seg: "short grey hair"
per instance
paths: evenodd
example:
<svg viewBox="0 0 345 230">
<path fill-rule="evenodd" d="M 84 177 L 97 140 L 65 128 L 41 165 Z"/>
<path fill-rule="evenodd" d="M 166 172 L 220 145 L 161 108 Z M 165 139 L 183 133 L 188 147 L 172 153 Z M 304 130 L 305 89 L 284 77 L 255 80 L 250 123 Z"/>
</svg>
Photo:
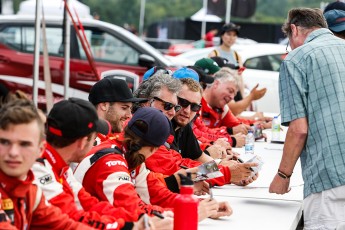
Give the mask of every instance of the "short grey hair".
<svg viewBox="0 0 345 230">
<path fill-rule="evenodd" d="M 181 89 L 182 85 L 180 81 L 180 80 L 173 78 L 171 75 L 163 73 L 155 73 L 155 74 L 141 84 L 138 89 L 134 92 L 134 96 L 138 98 L 144 98 L 151 99 L 159 94 L 160 90 L 164 87 L 166 87 L 169 92 L 177 94 Z"/>
<path fill-rule="evenodd" d="M 220 70 L 215 73 L 213 77 L 214 77 L 215 81 L 217 80 L 221 82 L 221 83 L 230 82 L 234 83 L 237 89 L 239 88 L 239 77 L 240 77 L 237 70 L 234 70 L 227 67 L 222 67 Z M 208 86 L 209 87 L 213 86 L 212 85 Z"/>
<path fill-rule="evenodd" d="M 322 11 L 320 9 L 316 8 L 315 9 L 309 8 L 293 8 L 288 12 L 288 16 L 285 22 L 282 27 L 282 30 L 284 34 L 288 37 L 290 36 L 292 32 L 290 26 L 292 24 L 299 26 L 305 29 L 306 30 L 316 28 L 328 28 L 326 20 L 323 15 Z"/>
</svg>

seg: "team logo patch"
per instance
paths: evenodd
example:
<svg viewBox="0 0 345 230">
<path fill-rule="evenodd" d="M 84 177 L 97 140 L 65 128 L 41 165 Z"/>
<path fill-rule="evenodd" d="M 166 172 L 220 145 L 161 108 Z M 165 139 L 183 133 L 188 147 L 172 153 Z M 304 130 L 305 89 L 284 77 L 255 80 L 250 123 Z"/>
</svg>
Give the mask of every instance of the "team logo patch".
<svg viewBox="0 0 345 230">
<path fill-rule="evenodd" d="M 106 165 L 110 167 L 111 166 L 121 165 L 127 168 L 127 166 L 124 162 L 120 161 L 109 161 L 105 163 Z"/>
<path fill-rule="evenodd" d="M 130 181 L 130 177 L 128 176 L 119 176 L 118 179 L 120 181 Z"/>
<path fill-rule="evenodd" d="M 43 176 L 37 179 L 39 180 L 39 181 L 42 185 L 46 185 L 52 183 L 53 181 L 52 175 L 48 174 Z"/>
<path fill-rule="evenodd" d="M 2 199 L 2 206 L 3 210 L 10 210 L 14 209 L 14 207 L 13 203 L 11 199 L 7 198 L 8 199 Z"/>
</svg>

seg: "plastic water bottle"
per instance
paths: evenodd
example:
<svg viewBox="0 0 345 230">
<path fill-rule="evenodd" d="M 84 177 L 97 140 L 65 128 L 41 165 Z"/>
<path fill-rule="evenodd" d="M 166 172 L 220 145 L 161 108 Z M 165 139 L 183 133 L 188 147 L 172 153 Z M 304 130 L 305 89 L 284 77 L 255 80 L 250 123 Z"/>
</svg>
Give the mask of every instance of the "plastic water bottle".
<svg viewBox="0 0 345 230">
<path fill-rule="evenodd" d="M 245 140 L 245 154 L 254 154 L 254 148 L 255 138 L 253 132 L 253 130 L 249 130 Z"/>
<path fill-rule="evenodd" d="M 279 116 L 275 116 L 272 121 L 271 138 L 272 141 L 279 141 L 280 139 L 280 123 L 278 117 Z"/>
</svg>

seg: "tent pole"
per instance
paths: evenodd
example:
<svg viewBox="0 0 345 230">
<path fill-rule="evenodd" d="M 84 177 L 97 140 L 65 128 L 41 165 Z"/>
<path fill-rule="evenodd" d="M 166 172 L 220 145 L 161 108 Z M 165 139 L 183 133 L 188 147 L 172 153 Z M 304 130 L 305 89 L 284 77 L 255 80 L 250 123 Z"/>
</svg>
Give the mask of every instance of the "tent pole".
<svg viewBox="0 0 345 230">
<path fill-rule="evenodd" d="M 69 97 L 69 89 L 70 69 L 70 34 L 71 28 L 69 16 L 67 14 L 67 7 L 64 7 L 64 16 L 65 24 L 64 22 L 65 27 L 64 48 L 64 99 L 66 99 L 66 101 Z M 69 0 L 65 0 L 65 5 L 66 3 L 68 7 Z"/>
<path fill-rule="evenodd" d="M 231 14 L 231 10 L 232 0 L 226 0 L 226 12 L 225 23 L 230 23 Z"/>
<path fill-rule="evenodd" d="M 33 97 L 33 101 L 34 105 L 38 106 L 38 90 L 39 72 L 40 52 L 40 35 L 41 31 L 40 27 L 41 23 L 41 0 L 36 0 L 36 4 L 35 21 L 35 37 L 34 56 L 33 75 L 33 94 L 32 92 Z"/>
<path fill-rule="evenodd" d="M 205 11 L 205 16 L 202 21 L 201 30 L 201 39 L 204 38 L 204 37 L 206 33 L 206 19 L 208 4 L 208 0 L 203 0 L 203 8 Z"/>
</svg>

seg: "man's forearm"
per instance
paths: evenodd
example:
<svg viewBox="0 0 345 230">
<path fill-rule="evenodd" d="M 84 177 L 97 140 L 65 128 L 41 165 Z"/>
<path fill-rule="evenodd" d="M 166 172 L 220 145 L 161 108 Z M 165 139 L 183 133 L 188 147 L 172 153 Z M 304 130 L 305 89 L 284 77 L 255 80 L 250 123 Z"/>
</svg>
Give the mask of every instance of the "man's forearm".
<svg viewBox="0 0 345 230">
<path fill-rule="evenodd" d="M 252 96 L 250 95 L 248 95 L 241 100 L 236 102 L 237 101 L 233 101 L 235 100 L 229 102 L 228 105 L 232 113 L 236 116 L 238 115 L 247 109 L 251 104 L 252 100 Z"/>
<path fill-rule="evenodd" d="M 290 122 L 290 123 L 285 142 L 282 159 L 279 168 L 279 170 L 288 176 L 292 174 L 293 170 L 298 159 L 305 145 L 305 143 L 307 138 L 308 130 L 308 126 L 307 119 L 305 118 L 300 118 Z"/>
</svg>

